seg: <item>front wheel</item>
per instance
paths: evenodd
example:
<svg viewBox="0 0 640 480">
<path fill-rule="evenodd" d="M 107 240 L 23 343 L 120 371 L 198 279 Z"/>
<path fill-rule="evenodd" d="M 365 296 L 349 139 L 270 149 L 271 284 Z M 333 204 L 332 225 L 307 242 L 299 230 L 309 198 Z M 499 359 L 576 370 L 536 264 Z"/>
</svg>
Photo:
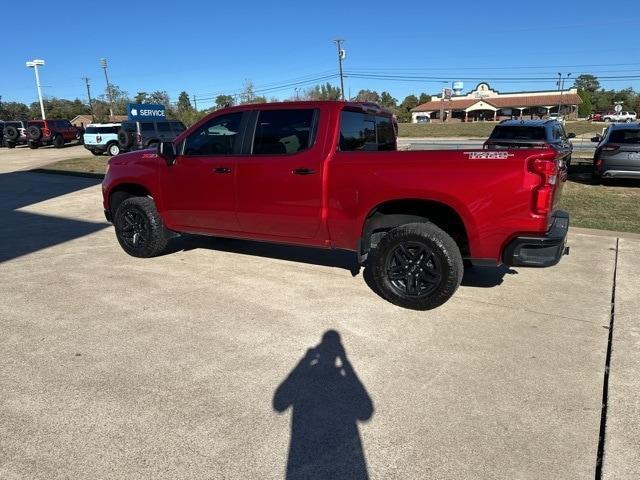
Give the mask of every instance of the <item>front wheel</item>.
<svg viewBox="0 0 640 480">
<path fill-rule="evenodd" d="M 64 147 L 65 143 L 63 137 L 59 135 L 57 135 L 53 140 L 53 144 L 55 148 L 59 149 Z"/>
<path fill-rule="evenodd" d="M 145 258 L 157 256 L 164 252 L 168 244 L 170 235 L 157 211 L 154 201 L 148 197 L 132 197 L 123 201 L 117 209 L 114 219 L 114 224 L 117 238 L 122 248 L 131 256 Z"/>
<path fill-rule="evenodd" d="M 443 304 L 455 293 L 461 282 L 464 271 L 463 262 L 460 251 L 454 240 L 445 232 L 432 223 L 426 222 L 402 225 L 392 230 L 380 240 L 372 259 L 373 277 L 378 288 L 384 297 L 392 303 L 405 308 L 420 310 L 427 310 L 435 308 Z"/>
</svg>

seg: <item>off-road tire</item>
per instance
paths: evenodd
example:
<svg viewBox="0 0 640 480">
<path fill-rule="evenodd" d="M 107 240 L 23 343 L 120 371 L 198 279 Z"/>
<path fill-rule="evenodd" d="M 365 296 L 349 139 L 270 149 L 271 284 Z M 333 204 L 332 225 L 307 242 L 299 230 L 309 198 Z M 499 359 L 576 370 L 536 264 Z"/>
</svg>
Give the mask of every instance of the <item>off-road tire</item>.
<svg viewBox="0 0 640 480">
<path fill-rule="evenodd" d="M 53 141 L 53 146 L 58 149 L 62 148 L 65 146 L 65 142 L 63 137 L 60 135 L 58 134 L 54 136 Z"/>
<path fill-rule="evenodd" d="M 371 262 L 373 278 L 380 293 L 391 303 L 405 308 L 417 310 L 427 310 L 435 308 L 446 302 L 455 292 L 461 283 L 464 272 L 463 262 L 459 248 L 453 239 L 444 231 L 430 222 L 406 224 L 392 229 L 381 239 L 373 253 Z M 406 262 L 399 261 L 398 255 L 413 259 Z M 397 276 L 402 274 L 410 275 L 404 279 Z M 409 279 L 413 270 L 414 280 Z M 410 285 L 414 285 L 413 290 Z M 406 251 L 407 255 L 402 254 Z"/>
<path fill-rule="evenodd" d="M 4 129 L 4 136 L 6 140 L 10 141 L 14 141 L 18 139 L 20 135 L 20 133 L 16 127 L 12 126 L 9 126 Z"/>
<path fill-rule="evenodd" d="M 31 149 L 37 149 L 39 148 L 39 144 L 29 141 L 28 143 L 28 147 Z"/>
<path fill-rule="evenodd" d="M 119 143 L 115 142 L 112 142 L 107 145 L 106 153 L 110 156 L 114 156 L 119 154 L 120 152 L 121 154 L 121 149 Z M 117 150 L 117 151 L 114 150 L 118 149 Z"/>
<path fill-rule="evenodd" d="M 41 139 L 43 134 L 42 130 L 41 128 L 34 125 L 31 126 L 27 128 L 27 135 L 29 139 L 34 140 L 36 141 Z"/>
<path fill-rule="evenodd" d="M 148 258 L 160 255 L 166 250 L 171 234 L 165 227 L 161 218 L 157 211 L 154 201 L 148 197 L 131 197 L 124 200 L 119 206 L 114 217 L 114 224 L 118 241 L 125 252 L 132 256 L 142 258 Z"/>
<path fill-rule="evenodd" d="M 4 144 L 7 148 L 11 149 L 16 147 L 16 144 L 13 142 L 5 141 Z"/>
<path fill-rule="evenodd" d="M 102 154 L 102 152 L 96 151 L 91 151 L 91 153 L 95 156 L 101 156 Z"/>
<path fill-rule="evenodd" d="M 117 135 L 118 139 L 118 143 L 122 149 L 126 149 L 130 148 L 133 144 L 134 139 L 133 137 L 133 133 L 127 131 L 123 129 L 119 130 Z"/>
</svg>

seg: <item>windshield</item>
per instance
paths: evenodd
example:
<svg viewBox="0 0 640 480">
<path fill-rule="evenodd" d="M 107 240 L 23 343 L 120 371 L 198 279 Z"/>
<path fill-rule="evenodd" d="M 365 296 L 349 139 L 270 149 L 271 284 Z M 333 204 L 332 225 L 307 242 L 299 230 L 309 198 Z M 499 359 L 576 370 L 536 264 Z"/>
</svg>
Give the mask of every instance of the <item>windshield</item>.
<svg viewBox="0 0 640 480">
<path fill-rule="evenodd" d="M 491 139 L 506 140 L 545 140 L 545 132 L 544 127 L 520 126 L 497 126 L 492 133 L 490 137 Z"/>
</svg>

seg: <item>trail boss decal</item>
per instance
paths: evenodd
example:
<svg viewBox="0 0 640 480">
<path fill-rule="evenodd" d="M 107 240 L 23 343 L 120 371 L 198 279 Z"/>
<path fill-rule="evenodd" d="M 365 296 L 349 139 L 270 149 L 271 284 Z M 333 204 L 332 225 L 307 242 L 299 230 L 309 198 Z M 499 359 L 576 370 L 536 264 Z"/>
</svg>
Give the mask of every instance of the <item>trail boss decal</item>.
<svg viewBox="0 0 640 480">
<path fill-rule="evenodd" d="M 498 151 L 473 151 L 471 152 L 462 152 L 466 155 L 471 159 L 506 159 L 509 157 L 513 157 L 515 154 L 506 152 Z"/>
</svg>

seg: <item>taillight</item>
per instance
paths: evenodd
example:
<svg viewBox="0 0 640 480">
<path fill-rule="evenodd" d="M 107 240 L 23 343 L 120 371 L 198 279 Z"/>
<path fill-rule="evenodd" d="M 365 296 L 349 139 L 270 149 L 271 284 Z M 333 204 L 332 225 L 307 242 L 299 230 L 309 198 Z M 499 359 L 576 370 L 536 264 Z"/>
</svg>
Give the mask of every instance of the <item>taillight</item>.
<svg viewBox="0 0 640 480">
<path fill-rule="evenodd" d="M 547 214 L 551 211 L 554 188 L 553 187 L 557 181 L 557 176 L 558 172 L 556 163 L 554 159 L 547 159 L 535 158 L 528 161 L 528 170 L 540 178 L 539 184 L 533 188 L 532 209 L 535 214 L 543 215 Z"/>
<path fill-rule="evenodd" d="M 51 133 L 49 129 L 48 128 L 44 128 L 43 131 L 43 136 L 48 137 L 49 137 Z"/>
<path fill-rule="evenodd" d="M 621 147 L 618 145 L 609 144 L 601 147 L 600 146 L 600 150 L 605 151 L 615 151 L 619 149 Z"/>
</svg>

